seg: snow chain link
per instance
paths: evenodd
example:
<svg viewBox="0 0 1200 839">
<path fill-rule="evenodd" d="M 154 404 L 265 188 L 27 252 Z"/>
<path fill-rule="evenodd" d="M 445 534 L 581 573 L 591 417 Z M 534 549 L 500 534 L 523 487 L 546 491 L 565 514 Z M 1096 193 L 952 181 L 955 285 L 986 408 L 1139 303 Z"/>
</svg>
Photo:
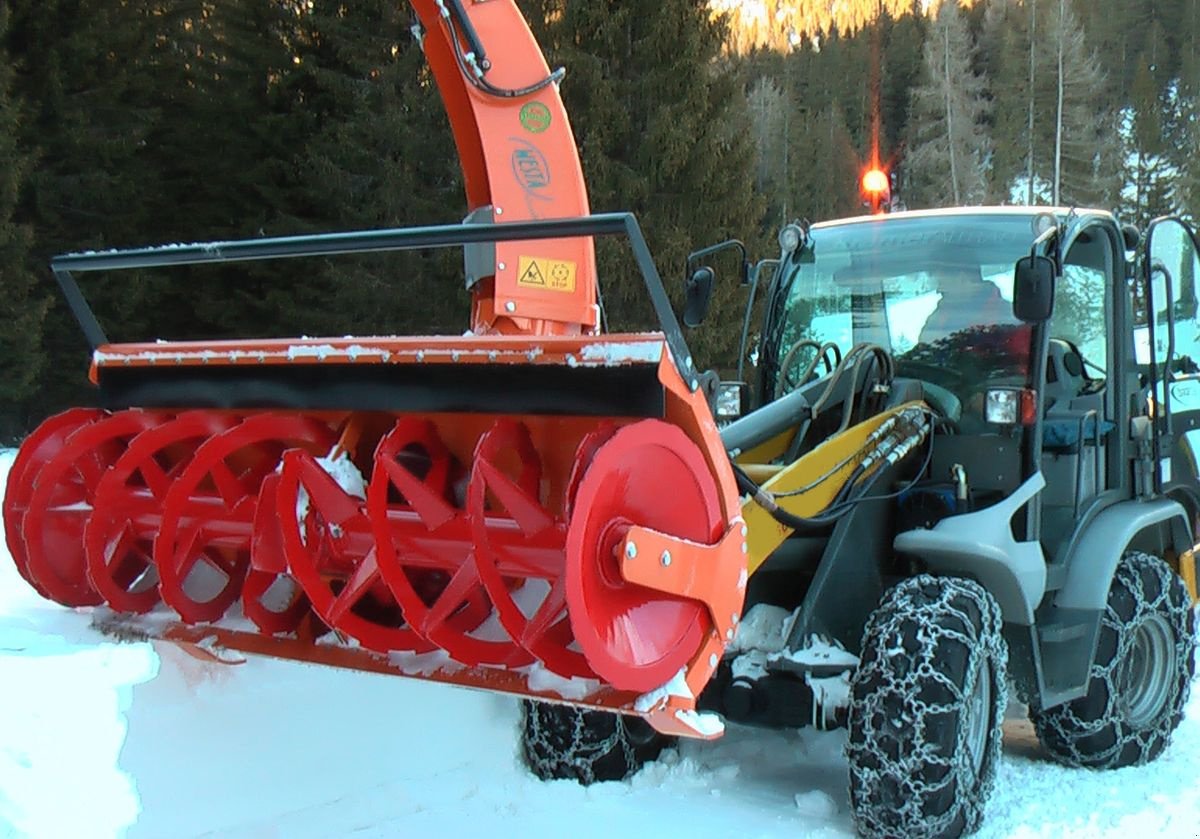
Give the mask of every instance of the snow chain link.
<svg viewBox="0 0 1200 839">
<path fill-rule="evenodd" d="M 603 712 L 587 711 L 567 706 L 530 703 L 525 708 L 524 748 L 528 766 L 535 775 L 544 779 L 574 778 L 586 785 L 605 780 L 614 780 L 613 771 L 618 778 L 635 770 L 644 759 L 637 752 L 638 745 L 624 717 Z"/>
<path fill-rule="evenodd" d="M 1007 698 L 1006 675 L 1007 648 L 1001 633 L 1001 613 L 993 598 L 977 583 L 964 579 L 921 576 L 904 581 L 888 592 L 865 629 L 862 660 L 854 680 L 847 751 L 851 777 L 851 791 L 859 832 L 866 836 L 956 836 L 977 826 L 995 777 Z M 970 744 L 969 709 L 979 677 L 992 679 L 986 734 L 978 778 Z M 956 731 L 956 742 L 946 743 L 946 730 Z M 948 716 L 959 723 L 948 730 Z"/>
</svg>

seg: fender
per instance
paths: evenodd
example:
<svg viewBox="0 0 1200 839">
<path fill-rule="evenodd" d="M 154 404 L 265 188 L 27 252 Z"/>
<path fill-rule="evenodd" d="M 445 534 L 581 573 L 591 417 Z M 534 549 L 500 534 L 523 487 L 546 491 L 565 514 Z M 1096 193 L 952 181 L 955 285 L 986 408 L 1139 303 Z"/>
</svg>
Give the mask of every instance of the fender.
<svg viewBox="0 0 1200 839">
<path fill-rule="evenodd" d="M 1192 547 L 1188 538 L 1190 529 L 1185 509 L 1176 501 L 1164 498 L 1146 501 L 1134 500 L 1119 502 L 1101 511 L 1069 548 L 1066 557 L 1067 576 L 1065 584 L 1055 597 L 1055 605 L 1064 609 L 1076 609 L 1100 612 L 1105 608 L 1111 583 L 1121 558 L 1141 533 L 1160 526 L 1170 527 L 1167 543 L 1179 555 Z M 1158 546 L 1150 546 L 1152 551 Z"/>
<path fill-rule="evenodd" d="M 578 151 L 557 85 L 559 75 L 551 73 L 536 40 L 513 0 L 493 0 L 464 4 L 457 0 L 410 0 L 424 30 L 421 42 L 449 118 L 463 173 L 469 213 L 489 212 L 496 223 L 588 216 L 589 203 Z M 476 334 L 576 335 L 596 332 L 599 323 L 593 239 L 584 238 L 496 243 L 494 277 L 485 277 L 473 286 L 471 329 Z"/>
<path fill-rule="evenodd" d="M 896 535 L 893 544 L 895 551 L 922 559 L 934 573 L 970 577 L 981 583 L 997 600 L 1006 623 L 1032 625 L 1035 611 L 1045 593 L 1047 574 L 1044 552 L 1038 542 L 1018 542 L 1012 537 L 1011 522 L 1014 515 L 1045 486 L 1045 478 L 1039 471 L 1015 489 L 1008 497 L 985 509 L 942 519 L 932 529 L 907 531 Z"/>
</svg>

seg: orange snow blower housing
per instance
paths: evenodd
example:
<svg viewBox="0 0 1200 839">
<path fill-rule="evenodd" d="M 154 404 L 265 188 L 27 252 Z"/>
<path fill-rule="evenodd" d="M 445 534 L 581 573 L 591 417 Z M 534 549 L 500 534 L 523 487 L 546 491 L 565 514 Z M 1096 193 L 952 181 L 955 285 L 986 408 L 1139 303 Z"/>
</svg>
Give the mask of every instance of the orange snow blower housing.
<svg viewBox="0 0 1200 839">
<path fill-rule="evenodd" d="M 590 216 L 579 159 L 556 82 L 514 2 L 412 1 L 424 29 L 423 46 L 447 108 L 463 167 L 470 214 L 464 224 L 67 255 L 53 260 L 53 270 L 93 349 L 92 375 L 102 409 L 74 409 L 45 421 L 24 443 L 11 469 L 3 511 L 8 546 L 22 576 L 43 595 L 67 606 L 98 606 L 96 624 L 126 635 L 166 638 L 226 658 L 228 649 L 407 675 L 641 715 L 663 733 L 699 736 L 693 698 L 710 678 L 740 616 L 746 581 L 746 541 L 734 477 L 674 314 L 636 222 L 627 214 Z M 110 344 L 74 280 L 81 272 L 432 247 L 463 247 L 473 301 L 467 335 Z M 656 333 L 601 335 L 593 236 L 627 236 L 662 327 Z"/>
</svg>

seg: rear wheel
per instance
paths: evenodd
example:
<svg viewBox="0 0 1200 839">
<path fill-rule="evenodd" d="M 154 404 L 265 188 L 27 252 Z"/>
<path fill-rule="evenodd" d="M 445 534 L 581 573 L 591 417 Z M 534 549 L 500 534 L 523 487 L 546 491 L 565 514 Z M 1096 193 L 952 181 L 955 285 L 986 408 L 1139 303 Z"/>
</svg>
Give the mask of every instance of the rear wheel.
<svg viewBox="0 0 1200 839">
<path fill-rule="evenodd" d="M 543 780 L 570 779 L 588 785 L 596 782 L 623 780 L 638 771 L 645 763 L 655 760 L 674 739 L 656 732 L 645 720 L 601 711 L 589 711 L 570 706 L 532 701 L 523 701 L 522 737 L 523 756 L 532 773 Z"/>
<path fill-rule="evenodd" d="M 971 580 L 922 576 L 904 581 L 886 593 L 865 630 L 861 662 L 852 682 L 847 749 L 851 804 L 859 833 L 869 837 L 957 837 L 978 828 L 1000 756 L 1001 726 L 1007 702 L 1006 647 L 1002 637 L 1000 611 L 991 595 Z"/>
<path fill-rule="evenodd" d="M 1096 768 L 1116 768 L 1147 763 L 1159 756 L 1181 719 L 1194 669 L 1195 627 L 1190 598 L 1181 579 L 1163 560 L 1145 553 L 1129 553 L 1117 567 L 1103 616 L 1086 696 L 1044 711 L 1031 709 L 1030 716 L 1042 746 L 1057 760 L 1069 765 Z"/>
</svg>

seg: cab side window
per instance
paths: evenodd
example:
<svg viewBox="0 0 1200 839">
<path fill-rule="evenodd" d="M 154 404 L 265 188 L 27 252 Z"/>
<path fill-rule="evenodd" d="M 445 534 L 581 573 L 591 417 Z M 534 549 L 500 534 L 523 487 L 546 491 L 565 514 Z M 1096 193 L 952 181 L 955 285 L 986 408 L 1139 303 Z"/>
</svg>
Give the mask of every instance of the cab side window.
<svg viewBox="0 0 1200 839">
<path fill-rule="evenodd" d="M 1068 372 L 1078 376 L 1080 389 L 1095 389 L 1097 379 L 1104 380 L 1109 348 L 1106 278 L 1108 270 L 1104 256 L 1086 242 L 1073 248 L 1065 261 L 1062 276 L 1057 285 L 1054 312 L 1050 322 L 1053 355 L 1056 344 L 1061 347 L 1067 359 Z"/>
</svg>

